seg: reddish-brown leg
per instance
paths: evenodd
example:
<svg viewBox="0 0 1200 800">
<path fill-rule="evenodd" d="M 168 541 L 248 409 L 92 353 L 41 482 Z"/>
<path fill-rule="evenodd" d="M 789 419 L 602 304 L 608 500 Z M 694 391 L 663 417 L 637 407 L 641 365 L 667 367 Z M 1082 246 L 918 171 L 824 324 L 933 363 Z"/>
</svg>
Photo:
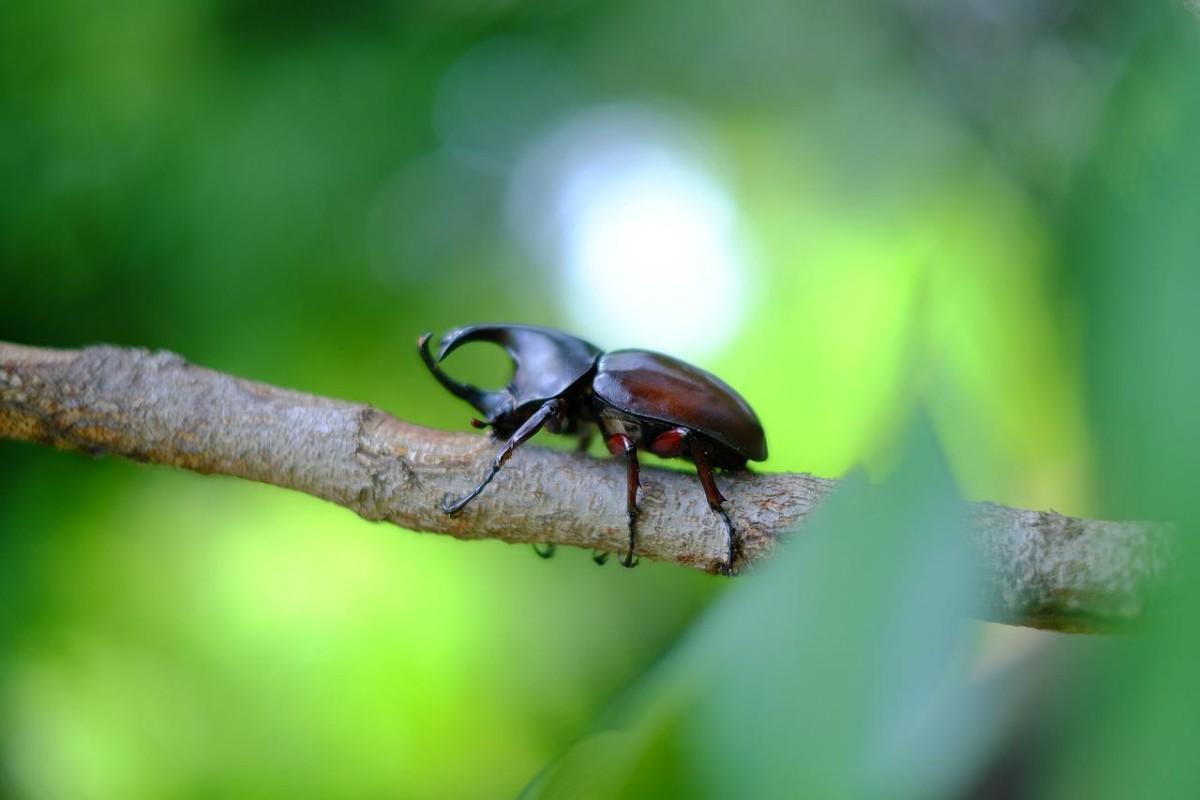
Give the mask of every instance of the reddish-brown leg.
<svg viewBox="0 0 1200 800">
<path fill-rule="evenodd" d="M 727 529 L 728 537 L 728 551 L 726 563 L 720 568 L 723 574 L 732 574 L 733 566 L 740 551 L 740 541 L 732 522 L 722 506 L 725 499 L 716 486 L 712 470 L 700 443 L 693 437 L 690 441 L 691 455 L 697 469 L 697 473 L 711 509 L 721 516 Z"/>
<path fill-rule="evenodd" d="M 624 567 L 634 567 L 637 563 L 634 556 L 635 549 L 636 521 L 638 513 L 637 504 L 637 492 L 640 485 L 639 474 L 639 466 L 637 458 L 635 445 L 629 437 L 622 433 L 606 437 L 605 442 L 610 453 L 614 456 L 624 454 L 627 465 L 627 508 L 629 539 L 629 549 L 626 556 L 621 562 Z"/>
</svg>

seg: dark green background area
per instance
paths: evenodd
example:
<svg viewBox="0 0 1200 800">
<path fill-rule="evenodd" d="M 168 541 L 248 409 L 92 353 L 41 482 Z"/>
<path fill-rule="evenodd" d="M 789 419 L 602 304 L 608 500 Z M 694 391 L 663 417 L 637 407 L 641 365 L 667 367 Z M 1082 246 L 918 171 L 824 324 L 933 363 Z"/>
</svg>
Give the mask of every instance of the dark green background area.
<svg viewBox="0 0 1200 800">
<path fill-rule="evenodd" d="M 28 798 L 357 797 L 663 797 L 1195 796 L 1196 696 L 1196 510 L 1200 231 L 1200 22 L 1178 2 L 1100 9 L 1081 3 L 629 3 L 285 3 L 49 0 L 0 6 L 0 340 L 64 348 L 102 342 L 174 350 L 197 364 L 305 391 L 373 403 L 417 424 L 463 429 L 470 413 L 425 375 L 412 346 L 419 332 L 492 319 L 577 327 L 563 268 L 514 233 L 510 182 L 546 138 L 600 109 L 642 109 L 703 140 L 708 170 L 735 208 L 748 289 L 731 336 L 701 361 L 748 397 L 766 427 L 772 458 L 763 468 L 853 477 L 804 535 L 752 578 L 731 582 L 660 565 L 597 569 L 583 552 L 541 562 L 527 548 L 412 534 L 279 489 L 0 441 L 0 769 L 3 795 Z M 1113 640 L 1041 635 L 969 622 L 968 556 L 959 552 L 962 496 L 1095 516 L 1171 519 L 1179 523 L 1181 585 L 1147 634 Z M 494 353 L 462 353 L 453 369 L 496 384 L 506 375 Z M 602 346 L 638 345 L 612 330 Z"/>
</svg>

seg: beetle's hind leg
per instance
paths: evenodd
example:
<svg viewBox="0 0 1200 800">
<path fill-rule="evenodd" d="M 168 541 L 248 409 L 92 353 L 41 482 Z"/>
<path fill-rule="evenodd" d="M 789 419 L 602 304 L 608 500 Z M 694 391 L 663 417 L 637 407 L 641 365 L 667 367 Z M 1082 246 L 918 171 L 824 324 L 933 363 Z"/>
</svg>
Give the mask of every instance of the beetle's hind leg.
<svg viewBox="0 0 1200 800">
<path fill-rule="evenodd" d="M 605 442 L 608 449 L 613 456 L 624 454 L 627 465 L 627 492 L 626 499 L 629 539 L 629 546 L 627 554 L 620 564 L 626 567 L 634 567 L 638 562 L 635 556 L 636 534 L 636 522 L 639 512 L 637 506 L 637 493 L 640 485 L 639 468 L 635 444 L 625 433 L 618 433 L 606 437 Z"/>
<path fill-rule="evenodd" d="M 711 509 L 723 519 L 728 535 L 728 549 L 725 563 L 720 568 L 720 573 L 732 576 L 734 565 L 741 553 L 741 543 L 740 538 L 728 514 L 723 507 L 724 497 L 717 488 L 711 467 L 700 443 L 694 438 L 690 438 L 690 447 L 692 459 L 696 466 L 698 476 Z"/>
</svg>

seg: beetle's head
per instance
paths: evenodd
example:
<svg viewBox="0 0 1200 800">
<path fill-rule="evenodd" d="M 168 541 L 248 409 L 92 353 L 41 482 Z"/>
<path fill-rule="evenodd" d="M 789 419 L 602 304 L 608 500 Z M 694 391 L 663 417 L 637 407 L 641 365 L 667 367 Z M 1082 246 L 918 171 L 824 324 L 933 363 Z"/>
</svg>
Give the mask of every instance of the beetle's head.
<svg viewBox="0 0 1200 800">
<path fill-rule="evenodd" d="M 448 391 L 472 405 L 482 415 L 484 424 L 492 426 L 498 435 L 505 435 L 516 427 L 544 402 L 566 393 L 592 371 L 602 351 L 585 341 L 553 329 L 524 325 L 471 325 L 451 331 L 440 339 L 436 356 L 429 349 L 430 332 L 419 337 L 418 348 L 422 359 L 433 375 Z M 502 390 L 488 391 L 455 381 L 441 369 L 440 362 L 461 345 L 475 341 L 493 342 L 503 347 L 511 358 L 514 370 L 510 382 Z"/>
</svg>

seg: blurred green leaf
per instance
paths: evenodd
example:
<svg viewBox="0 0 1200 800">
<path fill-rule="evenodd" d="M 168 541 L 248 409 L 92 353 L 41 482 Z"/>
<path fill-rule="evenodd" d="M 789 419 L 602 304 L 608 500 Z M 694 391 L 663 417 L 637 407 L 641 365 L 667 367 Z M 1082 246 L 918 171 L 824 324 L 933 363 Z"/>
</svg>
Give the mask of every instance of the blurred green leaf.
<svg viewBox="0 0 1200 800">
<path fill-rule="evenodd" d="M 589 785 L 589 797 L 730 796 L 905 797 L 953 796 L 974 775 L 1003 717 L 968 678 L 976 628 L 966 615 L 971 599 L 969 555 L 963 537 L 965 505 L 959 500 L 927 426 L 922 426 L 892 479 L 882 486 L 871 486 L 860 476 L 848 478 L 805 528 L 760 572 L 739 582 L 602 725 L 613 728 L 586 740 L 551 768 L 530 797 L 565 798 Z"/>
<path fill-rule="evenodd" d="M 1194 80 L 1200 73 L 1200 30 L 1181 8 L 1156 12 L 1157 25 L 1135 52 L 1106 112 L 1108 124 L 1074 204 L 1073 259 L 1083 287 L 1088 312 L 1087 367 L 1100 457 L 1096 477 L 1108 513 L 1173 519 L 1179 527 L 1176 582 L 1155 628 L 1143 635 L 1113 642 L 1096 661 L 1081 663 L 1064 690 L 1072 702 L 1060 727 L 1051 734 L 1046 746 L 1063 750 L 1049 786 L 1056 796 L 1188 798 L 1200 796 L 1200 774 L 1195 764 L 1200 708 L 1200 550 L 1200 496 L 1195 485 L 1200 469 L 1200 418 L 1195 409 L 1200 391 L 1200 361 L 1196 357 L 1200 323 L 1194 304 L 1200 293 L 1200 99 Z"/>
</svg>

